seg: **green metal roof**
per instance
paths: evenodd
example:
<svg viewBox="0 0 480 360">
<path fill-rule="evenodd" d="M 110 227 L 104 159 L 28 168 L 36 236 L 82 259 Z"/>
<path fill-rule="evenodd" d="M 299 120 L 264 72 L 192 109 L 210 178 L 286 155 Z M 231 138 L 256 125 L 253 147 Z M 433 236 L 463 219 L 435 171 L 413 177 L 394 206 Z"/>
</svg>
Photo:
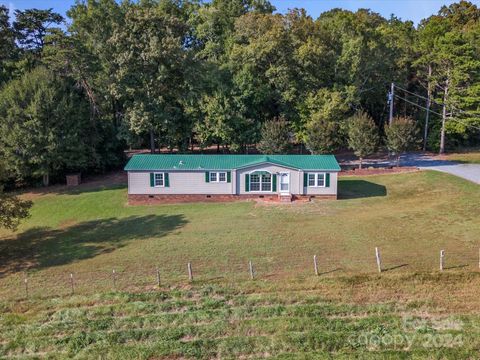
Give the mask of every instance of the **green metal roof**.
<svg viewBox="0 0 480 360">
<path fill-rule="evenodd" d="M 340 167 L 334 155 L 202 155 L 180 154 L 139 154 L 133 156 L 123 170 L 130 171 L 161 170 L 229 170 L 253 166 L 263 163 L 272 163 L 281 166 L 303 170 L 319 170 L 340 171 Z"/>
</svg>

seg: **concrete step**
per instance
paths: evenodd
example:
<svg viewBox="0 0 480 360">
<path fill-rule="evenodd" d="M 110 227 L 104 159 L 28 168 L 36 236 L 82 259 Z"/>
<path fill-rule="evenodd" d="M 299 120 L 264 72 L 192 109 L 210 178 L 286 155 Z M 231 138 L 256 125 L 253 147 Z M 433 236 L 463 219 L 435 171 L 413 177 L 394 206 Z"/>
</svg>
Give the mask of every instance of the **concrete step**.
<svg viewBox="0 0 480 360">
<path fill-rule="evenodd" d="M 292 202 L 293 198 L 292 194 L 279 194 L 279 198 L 280 202 Z"/>
</svg>

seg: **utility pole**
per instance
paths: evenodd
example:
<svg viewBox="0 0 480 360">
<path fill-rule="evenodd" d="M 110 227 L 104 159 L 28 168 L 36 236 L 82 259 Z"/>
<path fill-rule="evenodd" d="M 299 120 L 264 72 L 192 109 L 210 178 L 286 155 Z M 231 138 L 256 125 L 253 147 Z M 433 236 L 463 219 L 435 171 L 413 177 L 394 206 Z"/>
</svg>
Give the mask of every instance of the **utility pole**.
<svg viewBox="0 0 480 360">
<path fill-rule="evenodd" d="M 150 129 L 150 148 L 151 154 L 154 154 L 155 152 L 155 141 L 153 129 Z"/>
<path fill-rule="evenodd" d="M 445 150 L 445 126 L 447 113 L 446 112 L 446 105 L 448 98 L 449 82 L 449 78 L 447 77 L 445 84 L 443 101 L 442 116 L 442 125 L 441 129 L 440 146 L 439 154 L 443 154 Z"/>
<path fill-rule="evenodd" d="M 391 86 L 391 88 L 389 96 L 390 105 L 389 114 L 389 125 L 391 125 L 393 121 L 394 100 L 394 84 L 392 81 Z"/>
<path fill-rule="evenodd" d="M 429 65 L 428 72 L 428 78 L 427 95 L 426 114 L 424 132 L 424 136 L 423 151 L 426 151 L 428 133 L 429 117 L 431 102 L 431 81 L 432 69 L 431 65 Z"/>
</svg>

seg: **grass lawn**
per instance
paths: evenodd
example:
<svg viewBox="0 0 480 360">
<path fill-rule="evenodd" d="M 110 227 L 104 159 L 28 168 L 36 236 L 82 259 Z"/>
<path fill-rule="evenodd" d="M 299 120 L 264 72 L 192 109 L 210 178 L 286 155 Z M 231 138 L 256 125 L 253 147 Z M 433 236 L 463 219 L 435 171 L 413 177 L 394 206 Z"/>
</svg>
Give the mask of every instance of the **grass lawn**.
<svg viewBox="0 0 480 360">
<path fill-rule="evenodd" d="M 101 188 L 36 197 L 32 215 L 15 234 L 0 232 L 0 288 L 2 295 L 15 295 L 15 289 L 24 292 L 15 285 L 23 280 L 23 271 L 29 271 L 31 292 L 55 295 L 62 288 L 70 272 L 74 272 L 78 285 L 94 291 L 96 286 L 111 288 L 111 275 L 114 268 L 117 272 L 119 288 L 135 284 L 152 283 L 156 265 L 160 268 L 162 278 L 167 284 L 187 280 L 186 264 L 191 261 L 196 279 L 210 279 L 221 277 L 232 279 L 248 279 L 247 264 L 251 260 L 258 276 L 285 277 L 312 273 L 312 255 L 318 254 L 320 272 L 350 273 L 354 274 L 375 272 L 374 247 L 380 248 L 384 268 L 394 271 L 428 271 L 437 269 L 440 248 L 446 250 L 446 267 L 478 267 L 480 195 L 479 186 L 445 174 L 434 172 L 419 172 L 408 174 L 342 178 L 339 184 L 341 200 L 291 205 L 257 205 L 251 202 L 216 203 L 151 206 L 127 206 L 125 187 Z"/>
<path fill-rule="evenodd" d="M 111 359 L 186 358 L 261 358 L 271 356 L 283 359 L 308 358 L 475 358 L 480 347 L 480 315 L 478 257 L 480 226 L 480 189 L 478 185 L 443 173 L 426 171 L 404 174 L 361 177 L 342 177 L 339 184 L 341 200 L 289 205 L 260 205 L 250 202 L 149 206 L 127 206 L 125 186 L 83 189 L 55 194 L 35 195 L 32 215 L 16 233 L 0 232 L 0 323 L 0 357 L 101 358 Z M 376 274 L 374 246 L 380 247 L 385 273 Z M 446 251 L 446 272 L 437 271 L 440 248 Z M 313 276 L 312 254 L 318 254 L 321 277 Z M 195 282 L 187 282 L 186 262 L 192 262 Z M 248 260 L 253 260 L 257 279 L 249 281 Z M 155 286 L 156 266 L 161 270 L 161 289 Z M 24 273 L 28 275 L 29 298 L 25 300 Z M 74 295 L 70 296 L 70 271 L 74 274 Z M 117 271 L 114 293 L 112 269 Z"/>
<path fill-rule="evenodd" d="M 437 275 L 400 275 L 323 278 L 313 278 L 285 283 L 259 281 L 228 285 L 215 283 L 137 293 L 118 292 L 24 301 L 13 303 L 0 303 L 2 314 L 0 318 L 0 357 L 68 359 L 247 359 L 271 358 L 282 359 L 408 359 L 477 359 L 480 345 L 480 315 L 461 313 L 463 301 L 451 302 L 452 297 L 463 297 L 468 301 L 478 297 L 474 291 L 465 296 L 464 291 L 470 286 L 480 286 L 480 277 L 475 274 L 456 273 Z"/>
<path fill-rule="evenodd" d="M 458 161 L 464 163 L 469 163 L 480 164 L 480 149 L 477 149 L 473 150 L 468 150 L 470 151 L 455 153 L 445 155 L 447 159 L 450 160 Z"/>
</svg>

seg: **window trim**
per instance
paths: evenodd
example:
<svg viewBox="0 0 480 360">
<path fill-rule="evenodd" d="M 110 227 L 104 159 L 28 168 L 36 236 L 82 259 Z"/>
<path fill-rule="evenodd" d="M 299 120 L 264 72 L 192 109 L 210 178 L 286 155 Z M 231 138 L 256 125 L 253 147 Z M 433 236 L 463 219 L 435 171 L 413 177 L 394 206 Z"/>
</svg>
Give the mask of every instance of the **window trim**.
<svg viewBox="0 0 480 360">
<path fill-rule="evenodd" d="M 278 178 L 279 188 L 279 192 L 284 193 L 290 192 L 290 172 L 280 172 Z M 289 181 L 285 184 L 288 185 L 286 190 L 282 190 L 282 177 L 283 175 L 287 175 L 288 180 Z"/>
<path fill-rule="evenodd" d="M 309 172 L 307 176 L 307 187 L 314 188 L 325 188 L 326 186 L 326 172 L 321 172 L 315 173 Z M 323 175 L 323 185 L 318 185 L 318 181 L 319 175 Z M 314 175 L 315 182 L 315 185 L 310 185 L 310 175 Z"/>
<path fill-rule="evenodd" d="M 273 191 L 273 175 L 270 171 L 264 170 L 254 170 L 248 174 L 249 176 L 249 187 L 248 192 L 261 193 L 272 193 Z M 259 183 L 258 181 L 259 186 L 259 190 L 252 190 L 251 186 L 252 186 L 251 176 L 254 175 L 258 175 L 254 173 L 259 171 L 263 172 L 267 172 L 270 176 L 270 190 L 262 190 L 262 182 L 264 174 L 258 174 L 259 178 Z"/>
<path fill-rule="evenodd" d="M 165 187 L 165 172 L 155 172 L 153 173 L 154 175 L 154 187 Z M 157 173 L 158 175 L 162 175 L 162 185 L 157 185 L 156 181 L 156 177 Z"/>
<path fill-rule="evenodd" d="M 209 182 L 212 183 L 226 183 L 228 179 L 227 178 L 227 171 L 221 171 L 217 172 L 209 172 Z M 220 174 L 224 174 L 224 180 L 221 181 L 220 178 Z M 212 180 L 212 174 L 215 174 L 216 180 Z"/>
</svg>

